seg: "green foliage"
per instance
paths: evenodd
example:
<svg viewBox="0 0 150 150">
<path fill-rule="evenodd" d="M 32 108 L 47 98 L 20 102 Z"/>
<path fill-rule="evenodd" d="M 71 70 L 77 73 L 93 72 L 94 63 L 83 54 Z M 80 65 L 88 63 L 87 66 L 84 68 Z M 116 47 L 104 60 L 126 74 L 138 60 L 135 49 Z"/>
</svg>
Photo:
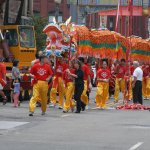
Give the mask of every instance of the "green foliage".
<svg viewBox="0 0 150 150">
<path fill-rule="evenodd" d="M 34 16 L 33 19 L 33 25 L 35 29 L 36 42 L 37 50 L 38 51 L 43 50 L 45 48 L 46 40 L 46 35 L 47 34 L 43 33 L 44 26 L 45 27 L 48 23 L 47 19 L 43 18 L 39 16 Z"/>
</svg>

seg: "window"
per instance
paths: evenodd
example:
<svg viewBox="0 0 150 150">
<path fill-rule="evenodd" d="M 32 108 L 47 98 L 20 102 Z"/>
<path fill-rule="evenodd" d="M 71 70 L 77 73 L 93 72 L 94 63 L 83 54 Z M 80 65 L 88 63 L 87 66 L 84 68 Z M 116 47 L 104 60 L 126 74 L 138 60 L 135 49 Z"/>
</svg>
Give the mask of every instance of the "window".
<svg viewBox="0 0 150 150">
<path fill-rule="evenodd" d="M 18 39 L 17 30 L 15 29 L 6 29 L 8 30 L 4 30 L 4 38 L 6 39 L 6 43 L 7 42 L 9 46 L 17 46 L 18 44 Z"/>
<path fill-rule="evenodd" d="M 25 26 L 21 26 L 20 25 L 19 30 L 20 43 L 21 47 L 24 47 L 31 48 L 35 47 L 35 42 L 34 31 L 32 27 Z"/>
</svg>

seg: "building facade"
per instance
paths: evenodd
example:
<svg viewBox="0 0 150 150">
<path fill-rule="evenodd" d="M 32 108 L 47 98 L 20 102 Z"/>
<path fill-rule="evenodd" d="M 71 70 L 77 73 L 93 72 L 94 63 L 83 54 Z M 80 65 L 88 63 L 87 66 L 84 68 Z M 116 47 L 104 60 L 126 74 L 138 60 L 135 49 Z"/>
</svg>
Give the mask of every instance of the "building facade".
<svg viewBox="0 0 150 150">
<path fill-rule="evenodd" d="M 149 14 L 145 14 L 145 12 L 147 13 L 149 9 L 150 0 L 133 0 L 133 7 L 131 8 L 129 6 L 128 0 L 121 0 L 120 3 L 119 15 L 117 24 L 117 28 L 116 29 L 116 24 L 117 8 L 117 4 L 116 2 L 116 7 L 112 9 L 100 10 L 97 12 L 90 13 L 87 15 L 87 19 L 86 24 L 89 28 L 107 28 L 110 30 L 112 30 L 120 33 L 125 36 L 135 35 L 144 38 L 148 38 L 149 36 L 150 30 L 150 25 L 149 21 L 150 11 Z M 132 10 L 132 14 L 130 14 L 130 9 L 133 9 Z M 129 22 L 131 22 L 133 23 L 129 25 Z M 132 15 L 132 19 L 128 19 L 131 18 Z"/>
<path fill-rule="evenodd" d="M 93 13 L 98 11 L 100 10 L 111 9 L 115 8 L 118 1 L 118 0 L 91 0 L 71 0 L 69 1 L 70 7 L 70 13 L 72 17 L 73 15 L 73 21 L 77 23 L 78 24 L 86 24 L 86 18 L 89 13 Z M 76 13 L 73 12 L 77 11 L 76 12 Z"/>
<path fill-rule="evenodd" d="M 3 1 L 0 1 L 4 3 L 0 3 L 1 4 L 0 19 L 0 24 L 2 25 L 4 21 L 4 17 L 6 6 L 7 1 L 9 4 L 7 10 L 8 8 L 8 20 L 10 24 L 13 24 L 16 20 L 16 18 L 18 14 L 21 3 L 21 1 L 15 0 L 1 0 Z M 21 19 L 22 24 L 27 24 L 31 22 L 31 18 L 30 18 L 33 14 L 33 0 L 24 0 L 22 12 Z"/>
<path fill-rule="evenodd" d="M 56 17 L 56 18 L 58 22 L 62 22 L 66 20 L 68 17 L 69 19 L 70 13 L 70 6 L 67 2 L 67 0 L 34 0 L 33 9 L 34 15 L 39 15 L 44 18 L 47 18 L 49 22 L 52 22 L 52 18 L 55 17 Z"/>
</svg>

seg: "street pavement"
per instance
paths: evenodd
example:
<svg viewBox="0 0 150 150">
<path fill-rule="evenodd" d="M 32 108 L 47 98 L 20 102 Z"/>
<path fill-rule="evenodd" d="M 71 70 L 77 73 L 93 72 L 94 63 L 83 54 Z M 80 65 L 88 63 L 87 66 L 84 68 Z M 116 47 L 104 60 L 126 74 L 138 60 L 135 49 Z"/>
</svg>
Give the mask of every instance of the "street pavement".
<svg viewBox="0 0 150 150">
<path fill-rule="evenodd" d="M 0 150 L 136 150 L 150 150 L 150 112 L 146 110 L 145 111 L 137 110 L 116 110 L 113 106 L 113 99 L 109 100 L 108 105 L 108 109 L 104 110 L 96 110 L 94 101 L 95 95 L 95 87 L 91 93 L 90 100 L 90 108 L 84 112 L 80 114 L 68 113 L 62 113 L 62 110 L 52 108 L 48 108 L 45 116 L 41 116 L 40 108 L 37 108 L 33 117 L 28 117 L 28 102 L 23 102 L 20 108 L 13 108 L 11 103 L 9 103 L 4 106 L 0 103 Z M 150 105 L 150 101 L 148 100 L 143 102 L 146 105 Z M 121 105 L 122 103 L 121 99 L 119 105 Z"/>
</svg>

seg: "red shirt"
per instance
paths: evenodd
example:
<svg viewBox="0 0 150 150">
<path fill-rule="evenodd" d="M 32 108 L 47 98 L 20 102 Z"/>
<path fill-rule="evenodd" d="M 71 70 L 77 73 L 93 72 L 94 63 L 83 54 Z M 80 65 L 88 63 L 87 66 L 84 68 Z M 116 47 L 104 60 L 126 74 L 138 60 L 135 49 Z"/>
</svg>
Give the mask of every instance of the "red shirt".
<svg viewBox="0 0 150 150">
<path fill-rule="evenodd" d="M 135 69 L 134 66 L 130 66 L 130 72 L 132 76 Z"/>
<path fill-rule="evenodd" d="M 31 69 L 30 73 L 34 75 L 36 80 L 39 80 L 46 81 L 47 78 L 53 74 L 53 73 L 49 65 L 47 64 L 42 65 L 39 63 L 38 63 L 34 65 L 33 66 Z"/>
<path fill-rule="evenodd" d="M 88 80 L 88 76 L 90 75 L 90 71 L 87 65 L 83 64 L 82 66 L 82 70 L 84 73 L 84 80 Z"/>
<path fill-rule="evenodd" d="M 6 67 L 4 63 L 0 63 L 0 79 L 4 79 L 6 75 Z"/>
<path fill-rule="evenodd" d="M 90 70 L 90 64 L 86 63 L 85 64 Z"/>
<path fill-rule="evenodd" d="M 94 72 L 92 70 L 90 74 L 91 79 L 95 78 L 94 77 Z"/>
<path fill-rule="evenodd" d="M 66 70 L 65 69 L 63 76 L 63 80 L 64 78 L 65 83 L 72 82 L 73 82 L 73 77 L 72 77 L 68 74 Z M 71 74 L 75 74 L 75 69 L 70 69 Z"/>
<path fill-rule="evenodd" d="M 67 64 L 62 64 L 58 62 L 55 69 L 55 75 L 58 77 L 63 77 L 63 73 L 66 69 L 67 68 Z"/>
<path fill-rule="evenodd" d="M 147 65 L 143 65 L 142 67 L 143 73 L 143 77 L 147 77 L 149 74 L 149 67 Z"/>
<path fill-rule="evenodd" d="M 120 66 L 116 66 L 116 72 L 117 70 L 116 78 L 124 78 L 124 76 L 126 72 L 126 67 L 124 66 L 118 65 Z"/>
<path fill-rule="evenodd" d="M 109 69 L 99 69 L 97 72 L 97 78 L 104 79 L 109 79 L 111 75 L 111 74 Z"/>
<path fill-rule="evenodd" d="M 148 68 L 149 74 L 150 76 L 150 64 Z"/>
</svg>

